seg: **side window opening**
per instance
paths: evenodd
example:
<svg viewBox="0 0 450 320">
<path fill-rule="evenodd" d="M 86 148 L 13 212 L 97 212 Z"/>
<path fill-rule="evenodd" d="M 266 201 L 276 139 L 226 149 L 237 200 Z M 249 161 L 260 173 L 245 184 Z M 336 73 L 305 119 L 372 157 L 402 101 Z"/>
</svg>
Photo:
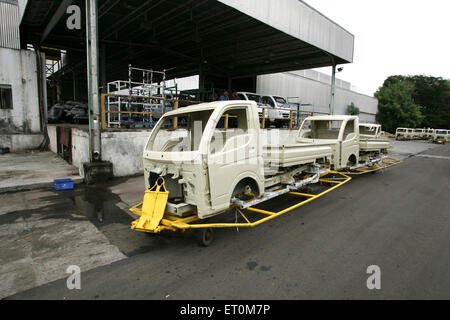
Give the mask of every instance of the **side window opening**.
<svg viewBox="0 0 450 320">
<path fill-rule="evenodd" d="M 350 134 L 355 132 L 355 121 L 353 120 L 349 120 L 351 121 L 348 121 L 345 127 L 343 136 L 344 140 L 349 140 L 350 138 L 349 136 Z"/>
<path fill-rule="evenodd" d="M 222 150 L 228 141 L 234 137 L 244 135 L 248 133 L 248 125 L 247 108 L 241 107 L 243 108 L 234 108 L 225 112 L 222 116 L 215 129 L 211 140 L 210 147 L 211 145 L 210 152 L 213 153 Z"/>
<path fill-rule="evenodd" d="M 0 109 L 13 109 L 12 86 L 11 88 L 11 85 L 1 84 L 0 84 Z"/>
<path fill-rule="evenodd" d="M 269 97 L 268 96 L 264 96 L 263 98 L 262 96 L 262 100 L 261 98 L 263 104 L 269 105 L 271 107 L 275 107 L 273 100 Z"/>
</svg>

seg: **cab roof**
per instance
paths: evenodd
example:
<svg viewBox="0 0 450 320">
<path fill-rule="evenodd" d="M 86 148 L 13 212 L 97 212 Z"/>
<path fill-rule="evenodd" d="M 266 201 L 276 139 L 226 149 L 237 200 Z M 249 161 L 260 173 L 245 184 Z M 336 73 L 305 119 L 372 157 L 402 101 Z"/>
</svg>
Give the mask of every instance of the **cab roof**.
<svg viewBox="0 0 450 320">
<path fill-rule="evenodd" d="M 198 112 L 208 110 L 212 110 L 218 108 L 222 108 L 228 105 L 247 105 L 252 104 L 256 105 L 256 102 L 247 100 L 229 100 L 225 101 L 218 101 L 206 103 L 202 103 L 185 107 L 179 108 L 180 109 L 170 111 L 164 114 L 164 116 L 170 116 L 182 114 L 190 112 Z"/>
<path fill-rule="evenodd" d="M 359 126 L 374 127 L 381 127 L 381 126 L 380 124 L 364 123 L 359 123 Z"/>
<path fill-rule="evenodd" d="M 308 117 L 304 120 L 320 120 L 329 121 L 334 120 L 343 121 L 357 119 L 359 118 L 357 116 L 341 115 L 325 115 L 323 116 L 314 116 Z"/>
</svg>

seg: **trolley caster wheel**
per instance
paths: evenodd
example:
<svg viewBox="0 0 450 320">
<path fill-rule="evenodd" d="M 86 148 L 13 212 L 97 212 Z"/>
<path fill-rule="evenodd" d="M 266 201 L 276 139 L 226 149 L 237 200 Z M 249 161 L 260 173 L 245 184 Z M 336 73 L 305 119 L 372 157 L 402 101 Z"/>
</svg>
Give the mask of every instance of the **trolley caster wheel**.
<svg viewBox="0 0 450 320">
<path fill-rule="evenodd" d="M 199 229 L 196 234 L 199 245 L 206 247 L 210 245 L 213 242 L 214 238 L 214 232 L 212 228 L 207 228 L 203 229 Z"/>
</svg>

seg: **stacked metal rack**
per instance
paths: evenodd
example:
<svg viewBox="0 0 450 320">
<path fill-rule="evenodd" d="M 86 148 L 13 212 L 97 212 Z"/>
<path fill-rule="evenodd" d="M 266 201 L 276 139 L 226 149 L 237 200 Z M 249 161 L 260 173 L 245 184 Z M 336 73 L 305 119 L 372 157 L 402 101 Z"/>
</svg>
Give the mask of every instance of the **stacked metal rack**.
<svg viewBox="0 0 450 320">
<path fill-rule="evenodd" d="M 124 126 L 131 127 L 149 127 L 153 126 L 162 114 L 173 109 L 173 101 L 162 100 L 161 98 L 172 99 L 179 93 L 175 79 L 175 85 L 168 87 L 166 77 L 166 70 L 160 71 L 149 69 L 136 68 L 129 65 L 128 72 L 128 80 L 118 80 L 107 83 L 107 99 L 106 103 L 107 117 L 107 127 L 120 127 Z M 137 78 L 137 74 L 140 74 L 139 81 L 132 81 Z"/>
</svg>

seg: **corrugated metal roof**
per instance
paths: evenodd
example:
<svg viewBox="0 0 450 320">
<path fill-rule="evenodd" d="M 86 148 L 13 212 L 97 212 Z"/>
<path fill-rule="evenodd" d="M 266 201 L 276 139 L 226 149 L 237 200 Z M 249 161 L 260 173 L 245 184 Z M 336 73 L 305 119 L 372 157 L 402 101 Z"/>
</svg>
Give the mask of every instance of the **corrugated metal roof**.
<svg viewBox="0 0 450 320">
<path fill-rule="evenodd" d="M 354 36 L 349 32 L 304 2 L 297 0 L 285 0 L 281 1 L 263 0 L 219 0 L 219 1 L 244 13 L 272 27 L 323 50 L 348 62 L 352 62 L 353 58 Z"/>
<path fill-rule="evenodd" d="M 204 70 L 204 75 L 213 77 L 216 85 L 225 78 L 242 79 L 262 74 L 330 66 L 334 62 L 340 64 L 351 62 L 353 57 L 353 35 L 298 0 L 269 1 L 265 0 L 187 0 L 183 1 L 165 0 L 146 1 L 138 0 L 99 0 L 98 31 L 100 46 L 104 47 L 105 60 L 115 63 L 114 67 L 106 67 L 106 82 L 127 77 L 127 65 L 150 66 L 155 69 L 171 68 L 168 76 L 177 78 L 198 74 L 201 65 Z M 86 72 L 86 57 L 85 28 L 69 30 L 66 25 L 67 14 L 62 15 L 53 27 L 51 21 L 56 17 L 61 1 L 43 0 L 29 0 L 21 24 L 21 40 L 25 43 L 39 43 L 43 46 L 67 50 L 71 62 L 66 67 L 80 74 Z M 85 0 L 73 0 L 73 4 L 79 6 L 84 12 Z"/>
<path fill-rule="evenodd" d="M 19 9 L 17 0 L 0 0 L 0 47 L 3 47 L 15 49 L 20 49 L 19 23 Z"/>
</svg>

